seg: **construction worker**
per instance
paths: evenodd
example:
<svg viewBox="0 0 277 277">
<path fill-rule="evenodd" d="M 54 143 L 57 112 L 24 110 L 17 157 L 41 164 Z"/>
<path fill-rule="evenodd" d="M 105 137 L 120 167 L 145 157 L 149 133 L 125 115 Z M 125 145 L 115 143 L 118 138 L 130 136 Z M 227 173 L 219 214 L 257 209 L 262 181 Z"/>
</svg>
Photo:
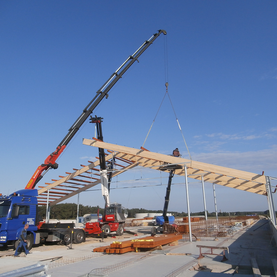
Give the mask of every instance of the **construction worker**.
<svg viewBox="0 0 277 277">
<path fill-rule="evenodd" d="M 24 251 L 26 255 L 29 254 L 29 250 L 27 248 L 27 239 L 26 241 L 27 235 L 27 229 L 29 228 L 29 224 L 25 224 L 25 225 L 22 229 L 19 236 L 19 243 L 16 249 L 14 256 L 17 257 L 18 257 L 23 248 Z"/>
<path fill-rule="evenodd" d="M 179 151 L 177 147 L 176 149 L 173 150 L 173 154 L 171 154 L 175 157 L 180 157 L 181 156 Z"/>
</svg>

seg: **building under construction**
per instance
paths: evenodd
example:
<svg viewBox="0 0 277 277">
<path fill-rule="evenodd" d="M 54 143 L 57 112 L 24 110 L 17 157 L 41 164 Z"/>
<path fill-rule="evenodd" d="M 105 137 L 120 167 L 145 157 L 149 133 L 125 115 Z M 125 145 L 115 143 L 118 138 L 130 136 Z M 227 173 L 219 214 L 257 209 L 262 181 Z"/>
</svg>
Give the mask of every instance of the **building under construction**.
<svg viewBox="0 0 277 277">
<path fill-rule="evenodd" d="M 106 161 L 115 159 L 118 169 L 113 168 L 113 176 L 120 174 L 136 166 L 140 166 L 160 170 L 161 166 L 168 165 L 165 170 L 169 170 L 168 166 L 178 164 L 179 168 L 175 170 L 175 174 L 182 175 L 186 178 L 199 179 L 203 184 L 207 182 L 256 193 L 268 199 L 270 218 L 248 217 L 229 217 L 221 218 L 191 217 L 188 212 L 188 217 L 177 219 L 174 231 L 151 235 L 152 218 L 135 219 L 126 221 L 125 231 L 123 235 L 113 238 L 102 238 L 69 247 L 70 251 L 65 251 L 64 247 L 46 252 L 33 248 L 33 254 L 24 258 L 24 262 L 27 267 L 23 269 L 22 258 L 17 259 L 21 272 L 27 272 L 40 271 L 52 276 L 155 276 L 206 276 L 210 274 L 250 276 L 276 276 L 277 268 L 276 258 L 277 253 L 276 242 L 277 238 L 274 205 L 272 197 L 271 178 L 267 176 L 252 173 L 188 160 L 181 158 L 151 152 L 145 149 L 136 149 L 107 143 L 97 140 L 84 139 L 83 144 L 91 146 L 106 149 Z M 44 186 L 39 186 L 39 204 L 46 206 L 49 211 L 52 206 L 101 183 L 99 163 L 97 159 L 66 175 Z M 1 260 L 8 264 L 13 258 L 8 255 L 3 255 Z M 187 190 L 187 203 L 189 212 L 189 185 L 185 183 Z M 7 275 L 3 272 L 1 276 L 28 276 L 26 275 Z M 8 273 L 8 265 L 5 269 L 6 274 L 15 274 L 15 271 Z"/>
<path fill-rule="evenodd" d="M 73 170 L 45 185 L 37 185 L 45 173 L 52 168 L 57 168 L 56 160 L 82 125 L 102 99 L 108 96 L 108 92 L 129 68 L 160 34 L 166 34 L 165 30 L 159 30 L 118 68 L 101 88 L 70 129 L 68 133 L 58 146 L 37 169 L 24 189 L 7 197 L 2 202 L 8 203 L 5 216 L 8 221 L 21 225 L 29 222 L 28 201 L 33 200 L 34 219 L 30 225 L 32 234 L 29 238 L 29 242 L 61 241 L 66 245 L 46 245 L 34 247 L 30 255 L 13 258 L 13 248 L 1 252 L 0 263 L 6 266 L 0 268 L 0 276 L 121 276 L 205 276 L 213 274 L 220 276 L 231 275 L 277 276 L 277 248 L 276 217 L 272 192 L 272 177 L 210 164 L 182 158 L 178 155 L 166 155 L 152 152 L 142 147 L 137 149 L 104 142 L 100 131 L 97 139 L 84 139 L 82 144 L 99 149 L 99 158 Z M 140 220 L 124 221 L 121 211 L 121 205 L 113 206 L 109 202 L 110 179 L 135 167 L 139 167 L 166 172 L 169 176 L 161 225 L 156 227 L 151 217 Z M 218 218 L 217 213 L 214 219 L 207 218 L 205 183 L 237 189 L 265 197 L 268 204 L 269 218 L 247 217 Z M 101 184 L 105 200 L 104 219 L 94 222 L 88 219 L 84 228 L 74 228 L 73 223 L 61 233 L 58 232 L 60 222 L 53 223 L 53 227 L 50 231 L 50 207 Z M 185 177 L 187 216 L 171 222 L 167 213 L 171 183 L 174 174 Z M 202 185 L 203 201 L 205 214 L 203 218 L 191 216 L 188 178 L 198 180 Z M 11 241 L 15 244 L 19 236 L 7 229 L 1 230 L 0 243 L 8 248 Z M 46 206 L 46 218 L 44 222 L 37 222 L 37 214 L 35 210 L 36 204 Z M 20 214 L 18 202 L 13 205 L 11 199 L 21 200 L 21 205 L 24 201 L 24 211 Z M 96 237 L 85 240 L 85 235 L 96 235 Z M 101 123 L 101 119 L 96 118 L 93 123 Z M 2 228 L 9 224 L 3 223 Z M 113 238 L 113 231 L 117 236 Z M 38 190 L 34 192 L 36 186 Z"/>
</svg>

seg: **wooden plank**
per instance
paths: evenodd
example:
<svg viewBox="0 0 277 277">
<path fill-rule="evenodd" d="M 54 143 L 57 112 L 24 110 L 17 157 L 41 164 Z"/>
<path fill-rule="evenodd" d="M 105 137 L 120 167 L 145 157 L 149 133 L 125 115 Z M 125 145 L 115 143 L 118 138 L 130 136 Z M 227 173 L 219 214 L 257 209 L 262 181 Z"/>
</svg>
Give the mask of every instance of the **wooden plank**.
<svg viewBox="0 0 277 277">
<path fill-rule="evenodd" d="M 121 254 L 129 252 L 134 252 L 135 250 L 135 248 L 131 247 L 125 247 L 127 248 L 117 249 L 118 250 L 117 253 Z"/>
<path fill-rule="evenodd" d="M 120 249 L 128 247 L 131 247 L 132 245 L 132 241 L 130 240 L 126 241 L 120 242 L 112 242 L 114 243 L 110 244 L 110 248 L 116 248 Z"/>
<path fill-rule="evenodd" d="M 165 235 L 157 237 L 153 237 L 151 236 L 140 239 L 134 240 L 133 245 L 134 248 L 153 248 L 162 245 L 168 244 L 175 241 L 182 239 L 182 235 L 179 235 L 174 234 L 170 235 Z"/>
<path fill-rule="evenodd" d="M 103 247 L 98 247 L 93 249 L 93 252 L 105 252 L 108 247 L 109 246 L 101 246 Z"/>
</svg>

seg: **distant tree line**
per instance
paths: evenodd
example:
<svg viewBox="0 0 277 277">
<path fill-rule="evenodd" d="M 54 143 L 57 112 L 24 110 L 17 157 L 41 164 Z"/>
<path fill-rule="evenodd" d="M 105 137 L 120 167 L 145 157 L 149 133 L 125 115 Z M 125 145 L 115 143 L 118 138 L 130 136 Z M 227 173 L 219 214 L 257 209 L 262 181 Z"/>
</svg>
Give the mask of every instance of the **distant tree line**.
<svg viewBox="0 0 277 277">
<path fill-rule="evenodd" d="M 50 218 L 55 219 L 76 219 L 77 215 L 77 204 L 71 203 L 66 203 L 62 204 L 58 204 L 50 208 Z M 218 212 L 218 216 L 235 216 L 256 215 L 263 215 L 267 216 L 269 214 L 268 210 L 261 212 L 262 211 L 242 212 Z M 97 206 L 95 207 L 90 206 L 86 206 L 79 204 L 79 217 L 80 217 L 86 214 L 97 214 L 98 212 L 103 215 L 103 209 Z M 129 218 L 134 218 L 136 213 L 162 213 L 162 210 L 149 210 L 141 208 L 133 208 L 131 209 L 126 209 Z M 46 216 L 46 206 L 38 206 L 38 213 L 40 217 L 45 218 Z M 188 213 L 182 212 L 168 211 L 176 217 L 186 217 Z M 191 213 L 191 216 L 204 216 L 206 212 L 202 211 L 200 212 Z M 216 213 L 214 212 L 207 213 L 209 217 L 215 217 Z"/>
<path fill-rule="evenodd" d="M 76 219 L 77 215 L 77 204 L 71 203 L 65 203 L 63 204 L 58 204 L 50 208 L 50 218 L 55 219 Z M 87 206 L 79 205 L 79 217 L 84 215 L 87 214 L 95 214 L 99 211 L 100 215 L 101 214 L 103 213 L 103 209 L 96 207 Z M 46 207 L 44 206 L 39 206 L 38 209 L 38 213 L 40 217 L 45 218 L 46 216 Z"/>
</svg>

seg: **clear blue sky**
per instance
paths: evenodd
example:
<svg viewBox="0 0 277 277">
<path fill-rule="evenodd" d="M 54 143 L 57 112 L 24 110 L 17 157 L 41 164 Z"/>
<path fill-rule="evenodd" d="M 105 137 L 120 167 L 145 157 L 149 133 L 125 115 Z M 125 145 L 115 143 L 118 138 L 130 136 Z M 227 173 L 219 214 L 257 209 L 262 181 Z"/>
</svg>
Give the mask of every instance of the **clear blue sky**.
<svg viewBox="0 0 277 277">
<path fill-rule="evenodd" d="M 105 81 L 140 45 L 159 29 L 166 29 L 167 36 L 161 35 L 113 88 L 108 99 L 102 101 L 93 114 L 104 118 L 103 126 L 104 140 L 111 143 L 138 148 L 142 145 L 165 93 L 165 82 L 169 82 L 169 93 L 193 160 L 201 161 L 256 173 L 264 171 L 266 175 L 277 176 L 277 125 L 276 121 L 277 85 L 277 1 L 242 1 L 155 1 L 30 1 L 0 1 L 0 78 L 1 100 L 0 105 L 1 127 L 0 147 L 1 151 L 1 192 L 7 194 L 24 187 L 36 169 L 61 141 L 69 128 Z M 169 154 L 178 146 L 184 158 L 188 156 L 171 104 L 166 97 L 144 147 L 154 152 Z M 66 171 L 70 171 L 98 155 L 97 149 L 82 145 L 82 138 L 94 137 L 94 126 L 87 122 L 69 145 L 58 161 L 59 169 L 48 172 L 40 183 L 49 182 Z M 110 200 L 122 203 L 126 208 L 162 209 L 166 187 L 153 187 L 113 190 Z M 222 187 L 216 186 L 218 209 L 222 211 L 251 210 L 267 210 L 267 202 L 265 197 Z M 167 175 L 142 169 L 137 169 L 115 178 L 115 186 L 131 186 L 136 178 L 150 185 L 167 184 Z M 169 210 L 186 211 L 185 190 L 183 184 L 173 186 Z M 203 211 L 201 185 L 189 179 L 191 210 Z M 105 205 L 100 191 L 81 193 L 80 200 L 85 205 Z M 206 183 L 208 210 L 213 211 L 212 185 Z M 184 179 L 175 176 L 173 183 L 184 183 Z"/>
</svg>

